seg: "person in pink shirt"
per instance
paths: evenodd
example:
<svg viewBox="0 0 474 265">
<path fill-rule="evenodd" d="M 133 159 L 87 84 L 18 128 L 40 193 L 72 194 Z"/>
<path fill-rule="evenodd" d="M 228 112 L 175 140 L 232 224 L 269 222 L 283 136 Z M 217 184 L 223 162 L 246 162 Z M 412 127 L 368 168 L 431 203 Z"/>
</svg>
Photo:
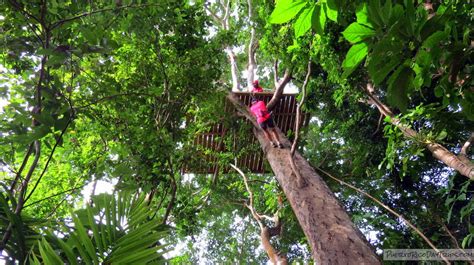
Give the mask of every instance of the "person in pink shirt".
<svg viewBox="0 0 474 265">
<path fill-rule="evenodd" d="M 259 93 L 263 92 L 263 88 L 259 86 L 259 82 L 260 81 L 257 80 L 253 81 L 253 87 L 252 91 L 253 95 L 255 93 Z"/>
<path fill-rule="evenodd" d="M 250 110 L 256 118 L 259 125 L 263 130 L 266 137 L 269 140 L 273 147 L 277 147 L 281 148 L 285 147 L 280 143 L 280 140 L 277 131 L 276 131 L 273 119 L 271 115 L 268 111 L 264 102 L 254 97 L 252 99 L 252 104 Z"/>
</svg>

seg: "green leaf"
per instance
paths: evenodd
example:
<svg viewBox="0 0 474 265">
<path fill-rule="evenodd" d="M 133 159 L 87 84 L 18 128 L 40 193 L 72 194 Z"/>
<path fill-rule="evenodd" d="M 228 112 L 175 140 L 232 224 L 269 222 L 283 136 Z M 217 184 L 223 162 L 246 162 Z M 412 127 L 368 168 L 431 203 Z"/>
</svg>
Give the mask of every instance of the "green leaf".
<svg viewBox="0 0 474 265">
<path fill-rule="evenodd" d="M 279 0 L 277 3 L 275 8 L 270 16 L 270 20 L 269 18 L 270 23 L 274 24 L 278 24 L 285 23 L 289 21 L 294 18 L 307 3 L 307 1 L 300 1 L 302 0 L 297 1 L 289 0 Z"/>
<path fill-rule="evenodd" d="M 303 35 L 311 28 L 312 18 L 315 6 L 314 5 L 304 9 L 299 17 L 294 24 L 295 36 L 297 38 Z"/>
<path fill-rule="evenodd" d="M 46 265 L 47 264 L 52 264 L 50 265 L 56 264 L 60 265 L 63 264 L 62 260 L 57 255 L 49 243 L 43 238 L 39 246 L 40 253 Z"/>
<path fill-rule="evenodd" d="M 363 25 L 356 22 L 354 22 L 345 29 L 342 33 L 346 40 L 347 40 L 352 43 L 356 43 L 361 41 L 367 38 L 375 35 L 375 31 Z"/>
<path fill-rule="evenodd" d="M 373 28 L 372 24 L 369 21 L 368 16 L 367 3 L 364 3 L 357 6 L 356 11 L 357 22 L 360 24 Z"/>
<path fill-rule="evenodd" d="M 319 5 L 317 5 L 314 10 L 314 13 L 312 17 L 312 26 L 316 33 L 320 35 L 323 35 L 326 21 L 326 15 L 323 8 Z"/>
<path fill-rule="evenodd" d="M 402 112 L 406 112 L 408 105 L 409 100 L 408 95 L 409 89 L 413 79 L 413 72 L 411 68 L 404 66 L 406 65 L 401 65 L 388 80 L 388 102 L 392 105 L 398 107 Z"/>
<path fill-rule="evenodd" d="M 396 4 L 392 7 L 391 14 L 388 24 L 391 25 L 395 24 L 403 15 L 404 14 L 404 10 L 403 6 L 399 4 Z"/>
<path fill-rule="evenodd" d="M 354 45 L 350 48 L 342 65 L 344 69 L 343 77 L 346 77 L 350 75 L 362 61 L 367 55 L 368 51 L 368 45 L 365 43 L 360 43 L 355 45 Z"/>
<path fill-rule="evenodd" d="M 368 62 L 368 66 L 367 68 L 371 77 L 373 80 L 375 85 L 379 85 L 392 70 L 401 63 L 400 58 L 403 47 L 403 43 L 396 41 L 391 38 L 384 38 L 375 45 L 370 55 L 370 59 Z"/>
<path fill-rule="evenodd" d="M 394 56 L 390 56 L 392 57 L 388 57 L 388 61 L 387 63 L 387 58 L 379 57 L 373 58 L 369 63 L 367 68 L 371 77 L 374 82 L 375 85 L 378 85 L 382 83 L 382 82 L 388 74 L 400 64 L 400 59 Z"/>
<path fill-rule="evenodd" d="M 461 246 L 462 244 L 462 248 L 465 248 L 470 245 L 471 241 L 472 241 L 473 235 L 471 234 L 467 235 L 463 240 Z"/>
<path fill-rule="evenodd" d="M 336 0 L 327 0 L 325 5 L 324 6 L 326 7 L 326 11 L 327 17 L 331 20 L 335 22 L 339 22 L 337 21 L 338 17 L 338 8 Z"/>
<path fill-rule="evenodd" d="M 380 0 L 371 0 L 369 1 L 368 10 L 368 19 L 370 19 L 371 23 L 376 25 L 380 27 L 384 25 L 384 24 L 380 16 L 380 13 L 382 13 L 381 7 Z"/>
<path fill-rule="evenodd" d="M 383 12 L 379 13 L 381 18 L 384 23 L 384 24 L 388 24 L 391 17 L 392 11 L 392 1 L 388 0 L 386 0 L 384 7 L 383 6 L 382 11 Z"/>
<path fill-rule="evenodd" d="M 58 242 L 66 256 L 68 258 L 69 264 L 78 264 L 77 262 L 77 258 L 76 258 L 72 249 L 72 248 L 63 241 L 60 239 L 58 239 Z"/>
<path fill-rule="evenodd" d="M 95 264 L 99 263 L 98 262 L 96 253 L 92 242 L 83 224 L 78 217 L 74 214 L 72 214 L 72 216 L 74 221 L 75 227 L 77 230 L 77 234 L 80 240 L 80 243 L 84 245 L 85 249 L 88 253 L 89 257 L 93 259 Z"/>
<path fill-rule="evenodd" d="M 440 42 L 448 38 L 448 34 L 443 31 L 437 31 L 431 35 L 425 40 L 423 42 L 422 47 L 425 48 L 432 48 L 439 45 Z"/>
<path fill-rule="evenodd" d="M 99 253 L 104 253 L 104 248 L 102 245 L 102 244 L 98 227 L 96 222 L 95 221 L 93 212 L 91 207 L 87 207 L 87 211 L 88 221 L 89 226 L 91 227 L 93 232 L 92 235 L 96 244 L 95 246 L 99 251 Z"/>
<path fill-rule="evenodd" d="M 440 132 L 436 138 L 436 141 L 440 141 L 446 138 L 448 134 L 447 134 L 446 130 L 444 130 Z"/>
<path fill-rule="evenodd" d="M 406 22 L 407 27 L 406 27 L 408 35 L 411 36 L 413 36 L 414 32 L 416 16 L 416 9 L 415 11 L 413 0 L 405 0 L 405 4 L 406 8 L 405 10 Z"/>
</svg>

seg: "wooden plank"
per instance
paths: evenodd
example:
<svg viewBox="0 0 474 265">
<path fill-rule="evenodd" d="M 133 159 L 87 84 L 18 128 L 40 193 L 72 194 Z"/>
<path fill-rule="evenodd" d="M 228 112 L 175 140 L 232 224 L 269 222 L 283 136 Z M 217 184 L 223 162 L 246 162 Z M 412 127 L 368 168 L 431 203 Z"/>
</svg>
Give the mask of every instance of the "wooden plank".
<svg viewBox="0 0 474 265">
<path fill-rule="evenodd" d="M 291 105 L 289 107 L 288 114 L 291 114 L 288 116 L 288 120 L 287 131 L 291 129 L 293 131 L 295 130 L 294 123 L 295 119 L 294 118 L 294 111 L 293 111 L 295 107 L 295 103 L 296 101 L 294 95 L 290 103 Z"/>
</svg>

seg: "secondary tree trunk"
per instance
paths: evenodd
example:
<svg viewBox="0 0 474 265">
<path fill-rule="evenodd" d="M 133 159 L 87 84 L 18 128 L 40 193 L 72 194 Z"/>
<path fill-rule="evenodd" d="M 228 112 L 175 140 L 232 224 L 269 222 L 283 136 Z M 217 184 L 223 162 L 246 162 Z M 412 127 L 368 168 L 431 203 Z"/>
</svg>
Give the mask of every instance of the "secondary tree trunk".
<svg viewBox="0 0 474 265">
<path fill-rule="evenodd" d="M 300 188 L 292 171 L 289 158 L 289 149 L 290 143 L 278 129 L 281 142 L 287 147 L 283 149 L 272 148 L 269 142 L 265 137 L 263 131 L 257 127 L 256 121 L 248 111 L 246 106 L 242 105 L 238 99 L 229 93 L 228 98 L 238 110 L 255 125 L 254 132 L 262 147 L 279 183 L 286 195 L 311 247 L 312 256 L 317 264 L 380 264 L 380 261 L 362 234 L 353 224 L 350 218 L 332 192 L 327 186 L 323 180 L 299 153 L 295 152 L 294 160 L 298 170 L 306 185 Z"/>
</svg>

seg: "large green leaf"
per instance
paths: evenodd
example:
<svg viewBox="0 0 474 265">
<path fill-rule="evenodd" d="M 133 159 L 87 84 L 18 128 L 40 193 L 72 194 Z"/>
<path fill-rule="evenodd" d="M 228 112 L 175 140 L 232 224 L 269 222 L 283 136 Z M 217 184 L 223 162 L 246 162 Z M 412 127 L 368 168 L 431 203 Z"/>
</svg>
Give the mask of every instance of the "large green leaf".
<svg viewBox="0 0 474 265">
<path fill-rule="evenodd" d="M 356 43 L 361 41 L 367 38 L 375 35 L 375 31 L 363 25 L 356 22 L 355 22 L 351 24 L 342 32 L 342 33 L 346 40 L 347 40 L 352 43 Z"/>
<path fill-rule="evenodd" d="M 318 34 L 323 35 L 326 21 L 326 15 L 324 10 L 325 9 L 320 6 L 322 5 L 316 5 L 315 10 L 314 8 L 314 13 L 312 17 L 312 26 L 313 28 Z"/>
<path fill-rule="evenodd" d="M 380 41 L 374 46 L 370 55 L 370 60 L 368 61 L 368 65 L 367 69 L 375 85 L 379 85 L 392 70 L 402 62 L 400 58 L 403 47 L 402 43 L 394 40 L 388 37 Z"/>
<path fill-rule="evenodd" d="M 391 76 L 388 81 L 388 92 L 387 96 L 389 104 L 390 104 L 398 108 L 403 112 L 407 111 L 409 100 L 408 94 L 413 80 L 413 73 L 412 69 L 402 64 Z"/>
<path fill-rule="evenodd" d="M 94 263 L 98 263 L 97 256 L 97 252 L 91 239 L 90 238 L 86 228 L 79 218 L 74 214 L 72 214 L 73 219 L 75 224 L 76 232 L 77 230 L 77 235 L 81 243 L 82 244 L 83 244 L 88 255 L 93 259 Z"/>
<path fill-rule="evenodd" d="M 297 38 L 303 35 L 311 28 L 312 18 L 314 11 L 315 6 L 313 5 L 309 7 L 307 7 L 304 9 L 299 17 L 296 21 L 294 25 L 295 37 Z"/>
<path fill-rule="evenodd" d="M 166 235 L 167 231 L 158 228 L 161 223 L 150 218 L 150 208 L 145 200 L 145 196 L 140 196 L 117 194 L 92 197 L 96 202 L 94 207 L 87 205 L 86 209 L 73 212 L 74 230 L 66 234 L 69 239 L 67 244 L 60 239 L 52 240 L 56 245 L 56 252 L 63 254 L 57 257 L 65 257 L 71 265 L 82 261 L 86 263 L 97 264 L 101 262 L 107 263 L 111 262 L 120 263 L 145 264 L 150 261 L 162 259 L 164 245 L 157 245 L 158 241 Z M 48 249 L 48 242 L 44 240 L 39 244 L 42 259 L 55 260 Z M 125 228 L 111 225 L 114 223 L 120 224 L 126 220 Z M 113 211 L 118 214 L 112 214 L 112 209 L 121 209 Z M 85 215 L 79 219 L 78 215 Z M 102 220 L 105 215 L 106 221 Z"/>
<path fill-rule="evenodd" d="M 386 0 L 381 12 L 379 14 L 381 18 L 384 23 L 384 24 L 388 24 L 392 14 L 392 1 Z"/>
<path fill-rule="evenodd" d="M 437 31 L 428 37 L 427 39 L 423 41 L 422 47 L 425 48 L 432 48 L 439 44 L 442 40 L 444 40 L 448 38 L 448 34 L 443 31 Z"/>
<path fill-rule="evenodd" d="M 63 264 L 63 263 L 61 259 L 55 252 L 49 243 L 43 238 L 42 240 L 42 244 L 40 244 L 39 249 L 44 262 L 46 264 L 57 265 L 55 264 L 59 265 Z"/>
<path fill-rule="evenodd" d="M 275 24 L 279 24 L 287 22 L 294 18 L 301 10 L 302 8 L 306 6 L 307 2 L 308 1 L 304 1 L 298 0 L 300 1 L 286 0 L 279 0 L 277 3 L 275 8 L 270 16 L 269 22 Z"/>
<path fill-rule="evenodd" d="M 369 21 L 368 14 L 367 3 L 363 3 L 359 5 L 358 4 L 356 11 L 357 22 L 360 24 L 373 28 L 372 24 Z"/>
<path fill-rule="evenodd" d="M 336 0 L 327 0 L 325 4 L 324 5 L 326 12 L 327 17 L 331 20 L 335 22 L 339 21 L 338 20 L 338 8 Z"/>
<path fill-rule="evenodd" d="M 362 42 L 351 47 L 346 55 L 346 57 L 342 64 L 344 69 L 343 77 L 346 77 L 350 75 L 362 61 L 367 55 L 368 51 L 368 46 L 366 43 Z"/>
<path fill-rule="evenodd" d="M 384 23 L 380 15 L 383 11 L 381 5 L 380 0 L 370 0 L 368 4 L 368 10 L 367 8 L 368 14 L 368 19 L 372 22 L 370 23 L 375 24 L 375 26 L 381 27 L 385 24 Z"/>
</svg>

